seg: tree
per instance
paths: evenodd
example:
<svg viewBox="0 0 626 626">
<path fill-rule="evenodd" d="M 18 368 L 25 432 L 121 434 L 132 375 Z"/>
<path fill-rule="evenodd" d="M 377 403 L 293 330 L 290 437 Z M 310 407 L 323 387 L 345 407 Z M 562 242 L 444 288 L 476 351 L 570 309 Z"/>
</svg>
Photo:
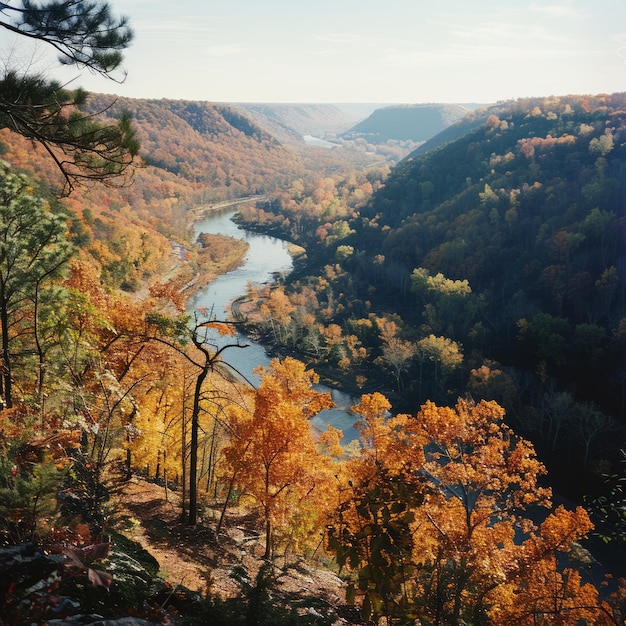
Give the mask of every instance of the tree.
<svg viewBox="0 0 626 626">
<path fill-rule="evenodd" d="M 428 360 L 434 364 L 434 378 L 436 383 L 442 388 L 448 375 L 461 365 L 463 358 L 460 344 L 446 337 L 431 334 L 418 341 L 417 346 L 417 353 L 420 365 L 420 387 L 421 385 L 422 371 L 423 363 Z"/>
<path fill-rule="evenodd" d="M 342 487 L 342 501 L 333 516 L 329 546 L 337 555 L 339 563 L 356 572 L 358 589 L 354 593 L 362 596 L 366 617 L 385 615 L 405 623 L 444 624 L 498 624 L 577 623 L 577 619 L 597 624 L 610 624 L 593 585 L 583 583 L 576 569 L 565 563 L 577 542 L 593 528 L 585 511 L 580 507 L 570 512 L 559 506 L 537 527 L 527 512 L 530 507 L 551 507 L 551 490 L 538 486 L 545 469 L 537 459 L 530 443 L 516 436 L 503 422 L 504 410 L 494 402 L 459 400 L 453 409 L 426 402 L 416 416 L 384 417 L 388 405 L 379 393 L 364 397 L 354 410 L 364 417 L 361 455 L 350 462 L 349 482 Z"/>
<path fill-rule="evenodd" d="M 385 319 L 379 319 L 378 324 L 380 331 L 380 338 L 382 342 L 381 351 L 381 358 L 385 362 L 392 368 L 397 383 L 398 391 L 402 391 L 402 374 L 418 352 L 417 346 L 413 343 L 397 336 L 398 328 L 396 324 L 393 320 Z"/>
<path fill-rule="evenodd" d="M 390 404 L 386 397 L 378 392 L 362 396 L 360 403 L 351 410 L 362 418 L 355 425 L 360 433 L 361 454 L 348 460 L 340 469 L 337 476 L 340 483 L 339 505 L 331 515 L 331 521 L 327 527 L 328 537 L 328 549 L 336 554 L 339 566 L 356 572 L 356 580 L 348 585 L 347 599 L 351 604 L 358 596 L 362 597 L 363 618 L 368 620 L 372 614 L 392 616 L 401 619 L 409 619 L 412 613 L 409 581 L 415 572 L 411 552 L 413 542 L 411 525 L 415 518 L 414 509 L 422 504 L 424 497 L 423 481 L 418 471 L 424 460 L 420 445 L 405 446 L 403 434 L 407 416 L 389 417 Z"/>
<path fill-rule="evenodd" d="M 197 522 L 198 506 L 198 460 L 200 417 L 203 410 L 202 404 L 207 398 L 204 386 L 210 373 L 218 371 L 224 351 L 233 347 L 246 348 L 237 340 L 219 345 L 216 336 L 235 335 L 232 327 L 227 324 L 216 321 L 209 311 L 196 311 L 194 324 L 189 330 L 186 325 L 188 320 L 184 317 L 176 320 L 154 313 L 146 314 L 146 320 L 149 330 L 146 334 L 146 339 L 157 341 L 169 346 L 175 350 L 197 369 L 197 373 L 193 393 L 193 406 L 191 414 L 189 453 L 189 509 L 187 517 L 187 523 L 194 526 Z M 196 351 L 195 355 L 183 349 L 189 336 Z M 185 441 L 182 448 L 186 447 Z"/>
<path fill-rule="evenodd" d="M 317 494 L 329 475 L 324 469 L 330 459 L 317 450 L 308 420 L 322 410 L 334 406 L 329 394 L 316 392 L 312 387 L 318 380 L 315 373 L 306 369 L 304 364 L 288 356 L 282 361 L 272 359 L 268 370 L 261 367 L 257 370 L 262 377 L 259 387 L 253 394 L 251 409 L 235 406 L 230 409 L 231 442 L 224 452 L 229 473 L 236 476 L 237 485 L 261 507 L 265 526 L 265 558 L 272 558 L 275 528 L 294 505 L 305 497 L 310 498 L 313 492 Z M 324 509 L 319 494 L 316 500 L 318 510 Z"/>
<path fill-rule="evenodd" d="M 73 253 L 72 247 L 66 239 L 67 224 L 62 215 L 53 215 L 44 201 L 37 197 L 26 179 L 13 173 L 4 165 L 0 165 L 0 326 L 2 354 L 2 374 L 0 386 L 4 406 L 9 409 L 13 403 L 12 381 L 14 362 L 12 351 L 19 326 L 26 323 L 25 309 L 29 303 L 34 303 L 35 318 L 38 314 L 38 304 L 44 284 L 49 283 L 62 274 Z M 31 321 L 30 332 L 34 332 Z"/>
<path fill-rule="evenodd" d="M 289 327 L 292 321 L 292 315 L 297 308 L 290 302 L 288 295 L 284 291 L 284 287 L 278 287 L 270 292 L 269 296 L 259 309 L 264 322 L 271 328 L 273 338 L 275 342 L 285 344 L 287 341 Z"/>
<path fill-rule="evenodd" d="M 107 181 L 124 173 L 132 163 L 139 149 L 129 117 L 123 114 L 115 125 L 97 123 L 95 116 L 84 112 L 87 95 L 82 89 L 71 91 L 43 76 L 25 73 L 9 67 L 0 80 L 0 125 L 38 142 L 43 146 L 55 162 L 65 179 L 66 191 L 70 191 L 78 180 Z M 20 3 L 11 0 L 0 4 L 0 27 L 29 39 L 46 43 L 56 51 L 62 64 L 78 66 L 112 79 L 122 63 L 122 52 L 131 42 L 132 34 L 126 18 L 113 18 L 108 2 L 73 0 L 49 0 L 40 3 L 24 0 Z"/>
<path fill-rule="evenodd" d="M 440 332 L 453 338 L 459 337 L 468 332 L 480 308 L 480 301 L 473 292 L 467 280 L 452 280 L 439 273 L 433 276 L 425 268 L 415 268 L 411 275 L 411 291 L 416 294 L 418 303 L 423 305 L 423 318 L 425 326 L 433 332 Z"/>
<path fill-rule="evenodd" d="M 77 65 L 107 76 L 119 67 L 122 61 L 121 51 L 129 45 L 132 37 L 127 18 L 116 19 L 112 16 L 108 3 L 78 0 L 51 0 L 41 3 L 24 0 L 19 4 L 12 5 L 12 0 L 1 5 L 0 12 L 4 15 L 0 20 L 0 26 L 10 31 L 51 45 L 59 54 L 61 63 Z"/>
</svg>

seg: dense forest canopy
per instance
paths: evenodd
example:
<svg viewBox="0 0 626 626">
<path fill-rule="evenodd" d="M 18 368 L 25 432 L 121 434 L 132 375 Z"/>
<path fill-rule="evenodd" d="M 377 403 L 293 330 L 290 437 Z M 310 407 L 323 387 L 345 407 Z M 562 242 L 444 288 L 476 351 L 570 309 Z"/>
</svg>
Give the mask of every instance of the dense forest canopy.
<svg viewBox="0 0 626 626">
<path fill-rule="evenodd" d="M 256 577 L 237 569 L 242 591 L 233 612 L 257 624 L 261 613 L 273 623 L 335 623 L 339 617 L 327 607 L 297 611 L 275 593 L 276 559 L 317 558 L 340 568 L 349 602 L 359 607 L 361 621 L 385 617 L 392 623 L 453 624 L 624 623 L 624 584 L 591 580 L 585 566 L 594 561 L 584 540 L 592 532 L 624 549 L 622 445 L 626 362 L 624 167 L 626 144 L 626 95 L 524 99 L 476 111 L 396 166 L 370 151 L 283 144 L 240 109 L 202 102 L 135 100 L 94 95 L 87 105 L 114 117 L 130 111 L 144 164 L 130 187 L 78 189 L 69 199 L 54 196 L 64 181 L 47 155 L 7 128 L 0 135 L 4 163 L 0 171 L 0 288 L 3 353 L 0 422 L 0 542 L 25 562 L 32 557 L 46 568 L 16 572 L 14 559 L 0 576 L 4 615 L 17 622 L 27 596 L 31 621 L 56 613 L 55 597 L 69 615 L 82 605 L 110 617 L 132 611 L 166 622 L 163 603 L 145 604 L 157 572 L 129 575 L 120 549 L 131 550 L 115 507 L 115 491 L 140 472 L 176 490 L 185 526 L 177 537 L 161 522 L 160 532 L 179 545 L 195 527 L 206 527 L 205 543 L 227 543 L 228 516 L 239 515 L 254 537 L 245 549 L 265 560 Z M 217 235 L 190 241 L 190 224 L 207 205 L 245 197 L 238 219 L 244 225 L 287 238 L 305 248 L 291 276 L 275 285 L 250 285 L 235 320 L 218 320 L 208 309 L 185 313 L 185 298 L 194 288 L 241 261 L 246 245 Z M 344 447 L 340 430 L 313 431 L 308 420 L 333 404 L 330 395 L 314 388 L 320 377 L 359 396 L 352 410 L 360 437 Z M 244 326 L 276 352 L 257 389 L 244 384 L 227 366 L 229 349 L 244 349 L 234 330 Z M 213 597 L 207 585 L 204 601 L 185 608 L 190 623 L 217 623 L 234 609 Z M 576 502 L 567 508 L 553 503 L 564 494 Z M 228 338 L 228 349 L 217 348 L 216 336 Z M 47 548 L 33 556 L 29 541 Z"/>
<path fill-rule="evenodd" d="M 440 274 L 452 280 L 468 280 L 475 298 L 481 301 L 480 321 L 490 330 L 484 340 L 491 344 L 491 357 L 535 371 L 540 365 L 563 386 L 604 407 L 621 419 L 624 414 L 624 399 L 617 394 L 623 375 L 623 344 L 625 244 L 623 161 L 624 157 L 624 95 L 591 98 L 566 98 L 523 101 L 490 109 L 482 126 L 457 140 L 424 155 L 407 158 L 386 181 L 385 187 L 362 213 L 355 239 L 366 238 L 368 256 L 384 255 L 386 265 L 400 276 L 424 267 L 432 276 Z M 413 308 L 412 323 L 427 322 L 419 300 L 409 297 L 406 305 Z M 470 346 L 469 329 L 454 328 L 450 337 Z M 423 291 L 413 280 L 411 295 L 423 298 Z M 397 283 L 396 295 L 405 296 Z"/>
</svg>

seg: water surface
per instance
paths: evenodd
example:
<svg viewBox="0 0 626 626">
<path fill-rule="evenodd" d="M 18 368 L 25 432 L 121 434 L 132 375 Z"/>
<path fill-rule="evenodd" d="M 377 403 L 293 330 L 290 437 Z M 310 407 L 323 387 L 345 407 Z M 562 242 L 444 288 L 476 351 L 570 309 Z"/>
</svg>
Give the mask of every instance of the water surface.
<svg viewBox="0 0 626 626">
<path fill-rule="evenodd" d="M 195 236 L 203 232 L 230 236 L 245 240 L 250 246 L 243 264 L 238 268 L 219 277 L 214 281 L 198 291 L 190 301 L 190 309 L 206 308 L 213 311 L 217 319 L 226 319 L 232 300 L 246 293 L 248 283 L 265 283 L 273 281 L 276 273 L 289 273 L 294 267 L 288 251 L 288 243 L 277 238 L 240 229 L 232 220 L 236 212 L 231 209 L 211 214 L 197 221 L 194 227 Z M 347 411 L 357 401 L 349 394 L 318 384 L 317 390 L 331 393 L 336 408 L 323 411 L 311 420 L 315 427 L 324 430 L 328 423 L 344 431 L 344 442 L 354 439 L 357 435 L 353 425 L 355 418 Z M 262 345 L 241 334 L 235 339 L 248 346 L 244 349 L 230 348 L 223 353 L 224 360 L 254 384 L 258 384 L 258 379 L 252 371 L 259 365 L 269 366 L 270 358 Z M 229 337 L 221 341 L 233 343 L 233 338 Z"/>
</svg>

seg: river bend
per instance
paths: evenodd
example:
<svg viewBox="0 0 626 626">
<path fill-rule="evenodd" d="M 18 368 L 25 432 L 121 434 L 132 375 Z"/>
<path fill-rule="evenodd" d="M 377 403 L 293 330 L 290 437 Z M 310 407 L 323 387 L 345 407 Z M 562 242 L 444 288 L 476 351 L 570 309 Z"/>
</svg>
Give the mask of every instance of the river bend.
<svg viewBox="0 0 626 626">
<path fill-rule="evenodd" d="M 245 240 L 249 245 L 249 250 L 242 265 L 233 271 L 224 274 L 198 291 L 189 303 L 190 309 L 211 308 L 217 318 L 225 319 L 233 300 L 246 293 L 249 283 L 265 283 L 273 281 L 277 274 L 290 272 L 294 267 L 288 249 L 288 243 L 277 238 L 241 229 L 231 220 L 236 212 L 231 209 L 212 213 L 198 220 L 194 225 L 194 238 L 201 233 L 221 234 Z M 344 431 L 344 443 L 355 438 L 357 434 L 353 426 L 355 419 L 349 412 L 349 408 L 357 401 L 349 394 L 319 384 L 316 389 L 323 392 L 330 392 L 336 407 L 322 412 L 312 419 L 313 426 L 324 431 L 328 423 Z M 259 365 L 269 366 L 270 358 L 262 345 L 241 334 L 238 338 L 242 344 L 247 344 L 246 349 L 234 349 L 224 352 L 224 360 L 254 384 L 259 383 L 252 371 Z"/>
</svg>

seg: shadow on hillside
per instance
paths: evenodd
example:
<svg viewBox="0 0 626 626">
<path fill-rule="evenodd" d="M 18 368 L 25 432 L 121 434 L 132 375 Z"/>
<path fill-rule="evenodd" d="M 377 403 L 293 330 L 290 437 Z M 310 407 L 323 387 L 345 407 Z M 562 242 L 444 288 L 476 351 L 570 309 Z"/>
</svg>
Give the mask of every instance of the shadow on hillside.
<svg viewBox="0 0 626 626">
<path fill-rule="evenodd" d="M 203 522 L 191 527 L 181 518 L 180 507 L 162 498 L 155 497 L 137 498 L 126 501 L 125 506 L 129 513 L 139 521 L 147 538 L 153 545 L 162 549 L 174 550 L 178 554 L 204 567 L 212 568 L 225 562 L 236 563 L 240 560 L 243 545 L 258 541 L 260 533 L 255 528 L 256 517 L 252 515 L 228 515 L 225 532 L 221 533 L 218 543 L 214 528 Z M 211 526 L 216 526 L 219 511 L 214 511 Z"/>
</svg>

